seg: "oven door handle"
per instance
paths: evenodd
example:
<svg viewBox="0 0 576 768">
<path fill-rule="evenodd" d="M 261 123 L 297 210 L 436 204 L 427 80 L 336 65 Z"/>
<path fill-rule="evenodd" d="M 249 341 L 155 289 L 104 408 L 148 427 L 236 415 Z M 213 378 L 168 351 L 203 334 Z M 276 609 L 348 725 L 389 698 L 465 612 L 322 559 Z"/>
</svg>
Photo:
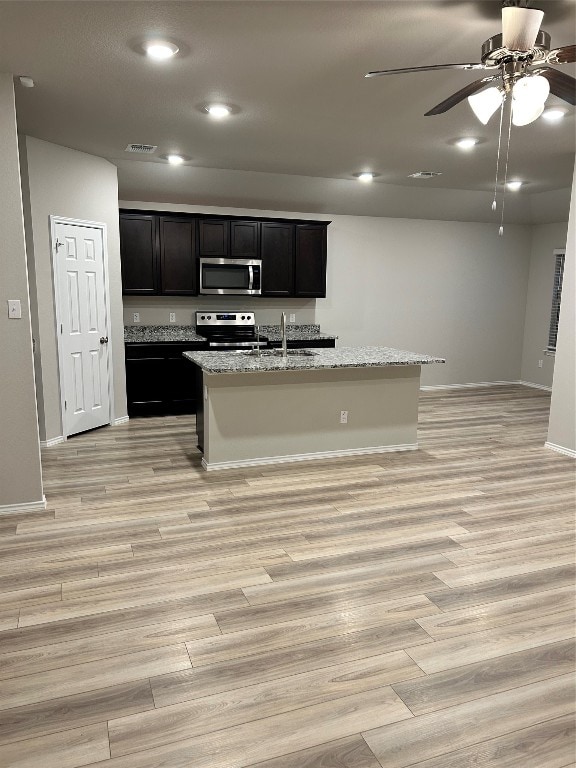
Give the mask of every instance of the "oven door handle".
<svg viewBox="0 0 576 768">
<path fill-rule="evenodd" d="M 253 266 L 249 264 L 248 268 L 249 274 L 249 281 L 248 290 L 253 290 L 254 274 Z"/>
</svg>

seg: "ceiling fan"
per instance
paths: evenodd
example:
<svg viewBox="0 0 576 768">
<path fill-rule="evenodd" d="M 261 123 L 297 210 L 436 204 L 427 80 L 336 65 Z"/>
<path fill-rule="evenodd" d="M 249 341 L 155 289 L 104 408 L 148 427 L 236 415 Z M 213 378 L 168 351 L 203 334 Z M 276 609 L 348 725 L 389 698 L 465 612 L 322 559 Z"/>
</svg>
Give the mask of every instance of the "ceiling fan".
<svg viewBox="0 0 576 768">
<path fill-rule="evenodd" d="M 526 7 L 526 0 L 504 0 L 502 10 L 502 33 L 491 37 L 482 44 L 481 63 L 443 64 L 368 72 L 365 77 L 370 78 L 384 75 L 452 69 L 483 70 L 490 72 L 486 76 L 469 84 L 426 112 L 426 116 L 442 114 L 467 98 L 478 119 L 485 124 L 503 103 L 508 95 L 512 95 L 512 122 L 516 125 L 525 125 L 537 119 L 543 111 L 545 102 L 550 92 L 572 105 L 576 105 L 576 79 L 550 66 L 576 62 L 576 45 L 570 45 L 550 50 L 551 37 L 548 33 L 540 29 L 544 15 L 543 11 Z"/>
</svg>

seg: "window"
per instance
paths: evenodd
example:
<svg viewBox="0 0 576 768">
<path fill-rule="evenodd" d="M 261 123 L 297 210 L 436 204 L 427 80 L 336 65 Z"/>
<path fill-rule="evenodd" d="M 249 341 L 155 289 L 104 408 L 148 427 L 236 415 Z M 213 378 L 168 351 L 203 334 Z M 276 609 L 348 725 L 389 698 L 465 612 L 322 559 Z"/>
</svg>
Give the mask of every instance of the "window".
<svg viewBox="0 0 576 768">
<path fill-rule="evenodd" d="M 555 264 L 553 290 L 548 342 L 547 351 L 556 352 L 556 347 L 558 328 L 561 300 L 562 286 L 564 269 L 565 253 L 562 251 L 555 251 Z"/>
</svg>

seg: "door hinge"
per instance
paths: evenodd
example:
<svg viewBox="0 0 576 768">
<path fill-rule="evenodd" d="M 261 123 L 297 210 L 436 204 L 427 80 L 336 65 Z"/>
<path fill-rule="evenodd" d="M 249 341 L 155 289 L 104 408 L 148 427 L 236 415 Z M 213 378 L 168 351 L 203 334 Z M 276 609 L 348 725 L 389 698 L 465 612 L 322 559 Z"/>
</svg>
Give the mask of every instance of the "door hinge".
<svg viewBox="0 0 576 768">
<path fill-rule="evenodd" d="M 63 332 L 63 324 L 61 324 L 60 331 L 62 335 Z"/>
<path fill-rule="evenodd" d="M 66 410 L 67 408 L 67 402 L 65 399 L 64 406 Z"/>
</svg>

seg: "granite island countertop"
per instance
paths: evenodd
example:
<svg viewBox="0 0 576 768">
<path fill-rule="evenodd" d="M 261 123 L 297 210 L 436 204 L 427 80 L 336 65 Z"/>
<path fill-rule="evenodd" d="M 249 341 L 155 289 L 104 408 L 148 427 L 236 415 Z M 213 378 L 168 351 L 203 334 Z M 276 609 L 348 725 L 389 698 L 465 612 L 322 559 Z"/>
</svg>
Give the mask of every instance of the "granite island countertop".
<svg viewBox="0 0 576 768">
<path fill-rule="evenodd" d="M 206 338 L 197 334 L 193 325 L 183 325 L 132 325 L 124 327 L 124 343 L 143 343 L 196 342 L 205 342 Z M 287 340 L 292 341 L 307 341 L 336 340 L 338 336 L 321 333 L 319 325 L 315 324 L 300 325 L 290 324 L 287 328 Z M 281 341 L 280 325 L 260 325 L 260 335 L 266 337 L 273 342 Z"/>
<path fill-rule="evenodd" d="M 346 347 L 338 349 L 313 349 L 315 354 L 310 356 L 294 355 L 284 358 L 280 356 L 264 355 L 260 357 L 232 352 L 184 352 L 183 356 L 201 367 L 204 372 L 217 374 L 226 373 L 263 372 L 285 370 L 316 370 L 338 368 L 351 368 L 424 365 L 438 363 L 445 363 L 445 359 L 407 351 L 384 347 Z"/>
</svg>

